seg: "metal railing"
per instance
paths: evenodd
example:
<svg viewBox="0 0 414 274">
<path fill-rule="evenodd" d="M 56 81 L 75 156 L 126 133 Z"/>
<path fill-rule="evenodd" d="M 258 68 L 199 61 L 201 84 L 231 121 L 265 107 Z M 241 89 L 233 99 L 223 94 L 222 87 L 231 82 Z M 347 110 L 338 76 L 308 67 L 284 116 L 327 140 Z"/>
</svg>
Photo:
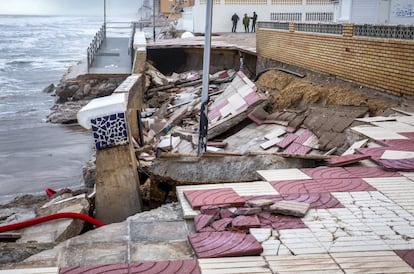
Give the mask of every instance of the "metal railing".
<svg viewBox="0 0 414 274">
<path fill-rule="evenodd" d="M 318 33 L 342 35 L 342 24 L 337 24 L 319 23 L 315 24 L 307 23 L 295 23 L 295 31 L 308 32 Z"/>
<path fill-rule="evenodd" d="M 371 37 L 382 38 L 403 39 L 410 40 L 414 40 L 414 26 L 396 25 L 386 25 L 388 26 L 382 25 L 354 25 L 353 34 L 355 36 Z"/>
<path fill-rule="evenodd" d="M 393 39 L 414 40 L 414 25 L 370 25 L 346 24 L 324 23 L 310 23 L 270 21 L 258 21 L 258 29 L 266 29 L 289 30 L 292 32 L 303 32 L 329 34 L 348 36 L 348 35 L 358 37 L 382 38 Z M 345 25 L 347 30 L 345 32 Z"/>
<path fill-rule="evenodd" d="M 105 41 L 106 37 L 106 26 L 107 25 L 103 24 L 100 29 L 95 35 L 94 38 L 91 43 L 87 50 L 87 70 L 89 73 L 89 70 L 92 65 L 95 58 L 95 56 L 104 41 Z"/>
</svg>

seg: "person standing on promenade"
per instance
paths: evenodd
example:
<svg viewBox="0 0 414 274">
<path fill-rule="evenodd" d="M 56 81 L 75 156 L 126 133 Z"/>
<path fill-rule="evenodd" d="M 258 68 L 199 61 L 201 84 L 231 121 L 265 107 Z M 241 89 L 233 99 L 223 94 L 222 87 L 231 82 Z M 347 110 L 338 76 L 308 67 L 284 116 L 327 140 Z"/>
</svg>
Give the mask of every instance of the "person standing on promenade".
<svg viewBox="0 0 414 274">
<path fill-rule="evenodd" d="M 231 18 L 232 24 L 233 22 L 232 28 L 232 32 L 236 32 L 237 24 L 240 18 L 239 17 L 235 12 Z"/>
<path fill-rule="evenodd" d="M 257 19 L 257 15 L 256 12 L 253 12 L 253 16 L 251 17 L 252 21 L 252 25 L 251 32 L 255 32 L 256 23 Z"/>
<path fill-rule="evenodd" d="M 247 16 L 247 14 L 246 12 L 243 18 L 243 24 L 245 28 L 245 32 L 249 32 L 250 17 Z"/>
</svg>

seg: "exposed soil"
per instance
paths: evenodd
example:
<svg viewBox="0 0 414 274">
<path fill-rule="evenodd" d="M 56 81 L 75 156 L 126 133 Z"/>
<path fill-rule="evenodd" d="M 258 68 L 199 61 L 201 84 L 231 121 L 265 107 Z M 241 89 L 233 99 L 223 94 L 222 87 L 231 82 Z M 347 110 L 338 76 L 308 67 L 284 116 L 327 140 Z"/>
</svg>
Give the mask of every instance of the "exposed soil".
<svg viewBox="0 0 414 274">
<path fill-rule="evenodd" d="M 302 108 L 312 104 L 324 105 L 369 106 L 369 112 L 371 116 L 379 115 L 388 109 L 402 104 L 402 99 L 381 93 L 370 89 L 359 87 L 354 84 L 326 77 L 315 75 L 309 75 L 304 78 L 300 78 L 282 71 L 271 70 L 260 76 L 256 83 L 260 91 L 267 93 L 271 99 L 270 111 L 274 112 L 289 108 Z"/>
</svg>

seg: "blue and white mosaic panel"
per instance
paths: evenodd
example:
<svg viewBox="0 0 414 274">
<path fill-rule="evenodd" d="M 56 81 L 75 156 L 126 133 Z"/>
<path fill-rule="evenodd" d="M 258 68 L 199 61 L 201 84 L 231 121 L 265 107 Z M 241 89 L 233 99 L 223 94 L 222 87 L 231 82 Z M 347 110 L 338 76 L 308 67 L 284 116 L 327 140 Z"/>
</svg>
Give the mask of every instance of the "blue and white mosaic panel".
<svg viewBox="0 0 414 274">
<path fill-rule="evenodd" d="M 125 113 L 116 113 L 118 114 L 113 114 L 96 118 L 91 120 L 93 136 L 95 143 L 96 149 L 100 150 L 118 145 L 127 143 L 128 139 L 127 126 L 125 117 Z"/>
</svg>

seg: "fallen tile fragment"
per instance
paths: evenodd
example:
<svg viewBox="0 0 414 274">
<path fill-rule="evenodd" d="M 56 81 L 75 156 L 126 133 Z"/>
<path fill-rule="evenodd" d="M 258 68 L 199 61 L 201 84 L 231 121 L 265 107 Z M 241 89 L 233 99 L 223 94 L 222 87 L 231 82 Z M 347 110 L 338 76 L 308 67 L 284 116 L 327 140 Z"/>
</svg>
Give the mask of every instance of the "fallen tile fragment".
<svg viewBox="0 0 414 274">
<path fill-rule="evenodd" d="M 333 167 L 337 167 L 344 166 L 362 161 L 362 160 L 366 160 L 371 158 L 372 157 L 368 155 L 354 154 L 348 154 L 350 155 L 338 156 L 330 158 L 327 162 L 327 165 Z"/>
<path fill-rule="evenodd" d="M 304 217 L 309 209 L 310 208 L 310 204 L 301 202 L 292 201 L 288 201 L 284 200 L 285 201 L 281 201 L 277 202 L 270 206 L 269 211 L 273 213 L 279 214 L 288 215 L 299 217 Z"/>
<path fill-rule="evenodd" d="M 247 200 L 246 204 L 251 207 L 261 207 L 261 208 L 269 206 L 273 204 L 274 202 L 273 200 L 269 199 L 253 199 L 248 201 Z"/>
<path fill-rule="evenodd" d="M 215 220 L 215 215 L 210 215 L 198 214 L 200 215 L 196 215 L 194 218 L 195 227 L 197 232 L 209 225 Z"/>
<path fill-rule="evenodd" d="M 233 219 L 231 218 L 224 218 L 219 220 L 218 220 L 212 223 L 211 226 L 214 229 L 219 232 L 225 231 L 227 227 L 231 224 Z"/>
<path fill-rule="evenodd" d="M 219 189 L 193 190 L 183 191 L 186 198 L 191 205 L 193 209 L 199 209 L 205 205 L 217 205 L 228 204 L 232 206 L 243 206 L 246 200 L 241 197 L 231 188 L 221 188 Z"/>
<path fill-rule="evenodd" d="M 245 216 L 241 215 L 236 217 L 232 220 L 232 228 L 243 230 L 244 230 L 252 228 L 258 228 L 261 226 L 259 218 L 258 219 L 257 215 L 253 215 Z"/>
<path fill-rule="evenodd" d="M 240 207 L 242 208 L 237 208 L 237 210 L 233 213 L 236 215 L 241 215 L 245 216 L 250 215 L 254 215 L 259 213 L 263 210 L 259 207 Z"/>
<path fill-rule="evenodd" d="M 225 231 L 223 232 L 218 232 L 196 233 L 188 235 L 189 241 L 195 252 L 198 258 L 206 258 L 229 257 L 259 255 L 262 253 L 263 249 L 259 242 L 255 238 L 255 237 L 249 234 L 237 233 Z"/>
<path fill-rule="evenodd" d="M 287 147 L 292 143 L 298 138 L 298 135 L 291 133 L 289 134 L 279 142 L 276 145 L 281 148 L 285 149 Z"/>
</svg>

